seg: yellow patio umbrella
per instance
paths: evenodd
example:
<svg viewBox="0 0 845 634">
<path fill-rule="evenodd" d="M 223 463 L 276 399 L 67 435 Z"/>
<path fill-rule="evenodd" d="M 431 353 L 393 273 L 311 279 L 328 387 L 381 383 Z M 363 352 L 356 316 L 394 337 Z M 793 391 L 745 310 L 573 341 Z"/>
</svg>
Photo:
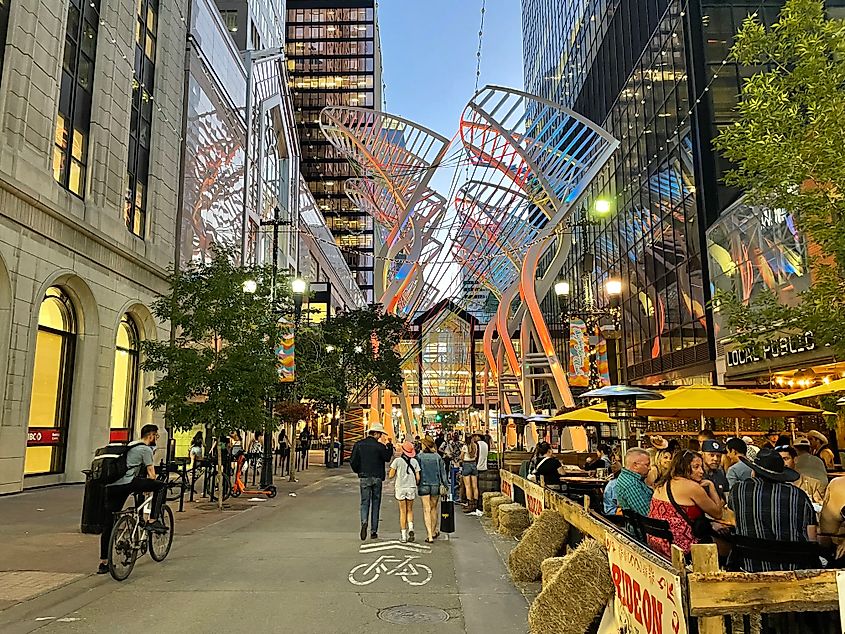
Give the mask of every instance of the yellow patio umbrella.
<svg viewBox="0 0 845 634">
<path fill-rule="evenodd" d="M 638 403 L 637 414 L 643 416 L 660 416 L 685 419 L 695 419 L 707 417 L 740 418 L 766 418 L 820 414 L 822 410 L 782 401 L 778 401 L 741 390 L 714 386 L 688 386 L 666 393 L 663 400 Z"/>
<path fill-rule="evenodd" d="M 792 401 L 831 394 L 839 392 L 845 392 L 845 378 L 836 380 L 781 397 L 777 401 Z"/>
<path fill-rule="evenodd" d="M 549 419 L 549 422 L 559 422 L 577 424 L 583 423 L 606 424 L 612 424 L 616 422 L 607 415 L 605 402 L 599 404 L 582 408 L 561 414 L 555 416 Z"/>
</svg>

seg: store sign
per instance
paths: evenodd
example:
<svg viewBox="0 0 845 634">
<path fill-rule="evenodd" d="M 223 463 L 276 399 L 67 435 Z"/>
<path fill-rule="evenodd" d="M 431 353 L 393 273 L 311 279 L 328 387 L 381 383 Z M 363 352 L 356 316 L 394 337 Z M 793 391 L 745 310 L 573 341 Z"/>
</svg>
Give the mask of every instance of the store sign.
<svg viewBox="0 0 845 634">
<path fill-rule="evenodd" d="M 29 428 L 27 434 L 27 446 L 53 446 L 62 444 L 62 430 L 57 428 Z"/>
<path fill-rule="evenodd" d="M 796 354 L 814 350 L 816 346 L 813 333 L 809 331 L 800 334 L 776 338 L 754 346 L 748 346 L 727 351 L 727 362 L 729 367 L 737 367 L 757 362 L 785 357 Z"/>
<path fill-rule="evenodd" d="M 688 634 L 683 609 L 680 577 L 646 557 L 608 533 L 605 539 L 614 590 L 614 606 L 615 620 L 619 630 L 633 634 Z"/>
</svg>

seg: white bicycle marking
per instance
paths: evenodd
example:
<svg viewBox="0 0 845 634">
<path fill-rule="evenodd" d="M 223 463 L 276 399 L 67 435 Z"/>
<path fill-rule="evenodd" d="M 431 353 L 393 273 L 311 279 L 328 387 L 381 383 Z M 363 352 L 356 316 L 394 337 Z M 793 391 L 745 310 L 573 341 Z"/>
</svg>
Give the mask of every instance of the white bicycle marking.
<svg viewBox="0 0 845 634">
<path fill-rule="evenodd" d="M 397 576 L 411 586 L 422 586 L 428 583 L 432 577 L 432 570 L 424 564 L 413 562 L 420 557 L 409 555 L 403 558 L 384 555 L 371 563 L 363 563 L 356 566 L 349 572 L 348 579 L 353 585 L 360 586 L 368 585 L 379 579 L 382 574 L 386 576 Z"/>
<path fill-rule="evenodd" d="M 359 549 L 359 553 L 367 553 L 393 549 L 419 553 L 422 554 L 427 554 L 431 552 L 431 547 L 425 544 L 411 543 L 404 543 L 397 540 L 391 540 L 382 542 L 374 542 L 362 544 Z"/>
</svg>

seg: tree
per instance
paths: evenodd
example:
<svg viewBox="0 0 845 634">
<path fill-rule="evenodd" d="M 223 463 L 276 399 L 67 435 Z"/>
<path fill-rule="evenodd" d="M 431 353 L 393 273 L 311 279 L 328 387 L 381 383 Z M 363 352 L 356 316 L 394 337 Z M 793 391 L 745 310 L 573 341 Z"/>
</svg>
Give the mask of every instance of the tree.
<svg viewBox="0 0 845 634">
<path fill-rule="evenodd" d="M 740 343 L 756 343 L 777 331 L 799 326 L 813 331 L 817 343 L 831 346 L 838 357 L 845 353 L 845 301 L 845 167 L 845 21 L 826 18 L 823 0 L 787 0 L 776 24 L 766 30 L 755 14 L 746 19 L 735 39 L 732 56 L 743 65 L 758 65 L 766 69 L 745 81 L 735 123 L 725 128 L 716 140 L 716 147 L 737 166 L 726 175 L 726 182 L 744 188 L 749 202 L 775 209 L 783 209 L 793 215 L 797 225 L 817 253 L 812 258 L 813 284 L 802 294 L 798 306 L 781 306 L 770 292 L 747 305 L 730 293 L 718 293 L 714 299 Z"/>
<path fill-rule="evenodd" d="M 362 397 L 378 386 L 399 393 L 404 385 L 400 357 L 397 350 L 405 330 L 404 319 L 384 313 L 380 308 L 370 307 L 345 312 L 332 317 L 315 327 L 301 328 L 297 335 L 297 396 L 310 401 L 314 410 L 326 414 L 346 414 L 351 399 Z"/>
<path fill-rule="evenodd" d="M 165 408 L 165 420 L 173 430 L 188 431 L 198 424 L 203 425 L 215 439 L 237 430 L 257 431 L 265 429 L 270 419 L 266 401 L 279 382 L 278 361 L 274 348 L 281 335 L 277 309 L 286 306 L 290 297 L 286 279 L 277 284 L 275 295 L 277 307 L 271 305 L 271 273 L 268 267 L 235 267 L 232 263 L 232 253 L 218 252 L 210 263 L 194 263 L 170 276 L 170 292 L 160 297 L 153 305 L 153 312 L 158 319 L 171 324 L 173 335 L 171 341 L 144 341 L 144 370 L 163 374 L 150 389 L 149 405 L 155 410 Z M 244 291 L 246 281 L 254 281 L 257 287 L 254 293 Z M 218 450 L 218 486 L 222 486 L 222 463 Z M 218 499 L 222 508 L 222 494 Z"/>
</svg>

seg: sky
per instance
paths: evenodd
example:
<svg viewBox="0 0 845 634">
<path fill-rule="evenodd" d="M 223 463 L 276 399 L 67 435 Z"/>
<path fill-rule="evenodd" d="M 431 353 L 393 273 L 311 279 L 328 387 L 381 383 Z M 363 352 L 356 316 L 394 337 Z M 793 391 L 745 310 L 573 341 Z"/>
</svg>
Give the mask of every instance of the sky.
<svg viewBox="0 0 845 634">
<path fill-rule="evenodd" d="M 379 0 L 379 21 L 387 102 L 387 111 L 419 123 L 449 138 L 456 133 L 461 112 L 475 90 L 477 52 L 482 0 Z M 486 0 L 480 86 L 495 84 L 521 89 L 523 84 L 521 14 L 521 0 Z"/>
</svg>

